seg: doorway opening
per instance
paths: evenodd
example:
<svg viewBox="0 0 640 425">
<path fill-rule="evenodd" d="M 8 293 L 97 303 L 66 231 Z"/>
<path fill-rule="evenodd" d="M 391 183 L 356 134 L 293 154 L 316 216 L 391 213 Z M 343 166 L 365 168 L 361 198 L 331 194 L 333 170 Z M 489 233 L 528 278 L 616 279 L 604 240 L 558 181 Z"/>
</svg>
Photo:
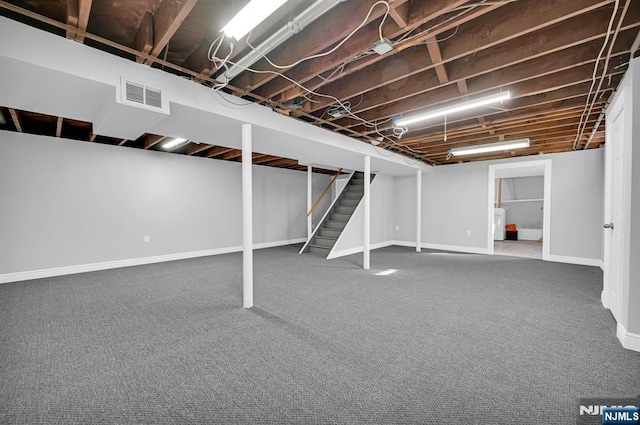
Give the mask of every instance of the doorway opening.
<svg viewBox="0 0 640 425">
<path fill-rule="evenodd" d="M 489 166 L 488 230 L 488 252 L 493 255 L 507 255 L 548 260 L 550 253 L 550 203 L 551 181 L 551 160 L 541 160 Z"/>
</svg>

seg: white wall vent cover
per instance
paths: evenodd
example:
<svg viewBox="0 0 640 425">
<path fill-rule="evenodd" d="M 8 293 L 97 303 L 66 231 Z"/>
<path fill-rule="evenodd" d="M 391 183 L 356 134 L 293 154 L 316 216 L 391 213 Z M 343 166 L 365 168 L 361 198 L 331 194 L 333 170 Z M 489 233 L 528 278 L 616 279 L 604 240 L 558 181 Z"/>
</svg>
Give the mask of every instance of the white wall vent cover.
<svg viewBox="0 0 640 425">
<path fill-rule="evenodd" d="M 129 80 L 123 77 L 121 80 L 121 94 L 120 99 L 121 103 L 134 106 L 165 113 L 169 113 L 167 103 L 163 96 L 162 90 L 157 88 L 146 85 L 142 83 Z"/>
</svg>

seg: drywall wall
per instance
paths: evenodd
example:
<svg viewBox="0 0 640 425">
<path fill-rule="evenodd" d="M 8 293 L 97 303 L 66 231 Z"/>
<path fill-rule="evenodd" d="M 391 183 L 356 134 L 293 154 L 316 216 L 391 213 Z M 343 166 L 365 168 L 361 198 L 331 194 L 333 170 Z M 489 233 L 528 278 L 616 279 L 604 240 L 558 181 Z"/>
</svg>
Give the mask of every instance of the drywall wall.
<svg viewBox="0 0 640 425">
<path fill-rule="evenodd" d="M 402 242 L 415 246 L 416 238 L 416 215 L 417 209 L 416 176 L 408 176 L 406 177 L 394 177 L 394 184 L 393 199 L 394 211 L 393 238 L 395 241 Z M 423 199 L 422 202 L 423 208 L 427 201 Z M 424 182 L 425 176 L 422 177 Z"/>
<path fill-rule="evenodd" d="M 603 260 L 603 230 L 602 226 L 604 221 L 603 203 L 604 195 L 604 149 L 588 150 L 551 155 L 553 168 L 552 175 L 551 204 L 551 242 L 550 251 L 552 255 L 580 258 Z"/>
<path fill-rule="evenodd" d="M 603 178 L 604 174 L 602 150 L 590 150 L 515 159 L 458 164 L 438 167 L 422 178 L 422 247 L 444 248 L 470 252 L 488 252 L 488 207 L 488 165 L 552 159 L 551 196 L 551 254 L 568 260 L 572 259 L 600 261 L 602 257 Z M 408 244 L 415 243 L 415 191 L 416 185 L 414 177 L 398 177 L 394 179 L 395 201 L 395 224 L 401 228 L 395 233 L 397 240 Z"/>
<path fill-rule="evenodd" d="M 392 228 L 394 219 L 394 177 L 377 174 L 371 184 L 370 195 L 370 244 L 372 248 L 390 245 L 393 238 Z M 364 225 L 364 203 L 360 202 L 354 213 L 345 227 L 328 258 L 334 258 L 363 251 Z"/>
<path fill-rule="evenodd" d="M 502 178 L 502 206 L 505 210 L 506 219 L 506 223 L 514 223 L 520 231 L 519 239 L 525 239 L 522 230 L 529 229 L 542 229 L 543 219 L 544 177 L 540 176 L 534 176 L 530 177 Z M 538 239 L 541 235 L 534 238 Z"/>
<path fill-rule="evenodd" d="M 173 154 L 133 149 L 10 132 L 0 132 L 2 143 L 0 161 L 0 275 L 5 274 L 173 254 L 239 247 L 242 243 L 241 212 L 241 164 Z M 306 237 L 306 172 L 255 166 L 253 171 L 254 244 L 278 243 Z M 314 197 L 318 196 L 329 180 L 329 176 L 314 173 Z M 323 212 L 328 206 L 327 199 L 320 207 Z M 145 244 L 144 236 L 149 236 L 149 242 Z"/>
</svg>

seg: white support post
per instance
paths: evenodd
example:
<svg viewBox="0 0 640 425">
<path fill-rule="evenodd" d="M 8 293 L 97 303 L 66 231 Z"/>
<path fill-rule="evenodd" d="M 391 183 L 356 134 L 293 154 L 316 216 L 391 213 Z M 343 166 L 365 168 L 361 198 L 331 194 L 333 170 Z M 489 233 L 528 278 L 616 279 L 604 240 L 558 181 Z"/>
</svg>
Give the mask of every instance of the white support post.
<svg viewBox="0 0 640 425">
<path fill-rule="evenodd" d="M 243 245 L 243 308 L 249 308 L 253 307 L 253 246 L 252 197 L 252 129 L 251 124 L 242 124 L 242 199 Z"/>
<path fill-rule="evenodd" d="M 312 196 L 313 198 L 312 187 L 312 177 L 313 167 L 308 165 L 307 170 L 307 215 L 308 213 L 307 220 L 307 235 L 308 233 L 307 240 L 309 240 L 313 232 L 312 224 L 312 220 L 313 214 L 308 214 L 311 210 L 313 201 Z"/>
<path fill-rule="evenodd" d="M 416 252 L 421 252 L 421 221 L 422 188 L 422 170 L 417 170 L 416 175 L 417 190 L 416 191 L 416 201 L 417 205 L 416 212 Z"/>
<path fill-rule="evenodd" d="M 364 156 L 364 195 L 363 199 L 364 203 L 364 223 L 363 258 L 363 269 L 367 270 L 370 269 L 370 192 L 371 170 L 371 160 L 370 156 Z"/>
</svg>

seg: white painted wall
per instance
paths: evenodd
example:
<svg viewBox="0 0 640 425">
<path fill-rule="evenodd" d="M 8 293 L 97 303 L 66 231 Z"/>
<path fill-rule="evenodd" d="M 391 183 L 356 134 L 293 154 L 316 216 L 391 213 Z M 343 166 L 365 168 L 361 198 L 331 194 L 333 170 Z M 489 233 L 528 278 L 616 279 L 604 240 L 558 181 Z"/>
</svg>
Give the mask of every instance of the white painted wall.
<svg viewBox="0 0 640 425">
<path fill-rule="evenodd" d="M 532 176 L 528 177 L 524 177 L 502 178 L 502 206 L 505 210 L 506 219 L 506 223 L 512 223 L 516 224 L 519 231 L 518 237 L 521 241 L 526 239 L 535 240 L 542 236 L 541 231 L 543 224 L 543 213 L 544 183 L 544 177 L 540 176 Z M 529 232 L 530 229 L 540 229 L 535 232 Z M 534 237 L 526 237 L 531 233 L 535 233 Z M 522 202 L 509 202 L 514 200 Z M 535 199 L 539 199 L 539 201 L 532 201 Z"/>
<path fill-rule="evenodd" d="M 370 245 L 372 249 L 391 245 L 393 238 L 394 208 L 394 177 L 377 174 L 371 185 L 371 219 Z M 328 258 L 335 258 L 363 251 L 364 223 L 364 203 L 361 201 L 336 243 Z"/>
<path fill-rule="evenodd" d="M 2 131 L 0 137 L 0 275 L 124 260 L 218 250 L 239 250 L 242 242 L 241 227 L 241 165 L 237 163 L 111 146 Z M 254 243 L 261 245 L 278 244 L 306 238 L 306 173 L 254 165 Z M 318 196 L 329 180 L 329 176 L 314 173 L 314 197 Z M 322 213 L 328 206 L 327 199 L 319 208 Z M 144 235 L 150 235 L 150 243 L 144 243 Z"/>
<path fill-rule="evenodd" d="M 551 197 L 551 254 L 562 259 L 585 263 L 599 263 L 602 259 L 602 228 L 603 212 L 602 207 L 604 174 L 602 150 L 589 150 L 516 159 L 459 164 L 433 168 L 432 172 L 423 177 L 422 235 L 423 247 L 430 248 L 453 249 L 460 251 L 487 253 L 488 217 L 488 165 L 551 159 L 553 167 Z M 415 240 L 415 177 L 395 177 L 395 223 L 401 229 L 394 234 L 398 241 L 410 244 Z M 467 237 L 467 230 L 471 230 L 471 235 Z"/>
</svg>

